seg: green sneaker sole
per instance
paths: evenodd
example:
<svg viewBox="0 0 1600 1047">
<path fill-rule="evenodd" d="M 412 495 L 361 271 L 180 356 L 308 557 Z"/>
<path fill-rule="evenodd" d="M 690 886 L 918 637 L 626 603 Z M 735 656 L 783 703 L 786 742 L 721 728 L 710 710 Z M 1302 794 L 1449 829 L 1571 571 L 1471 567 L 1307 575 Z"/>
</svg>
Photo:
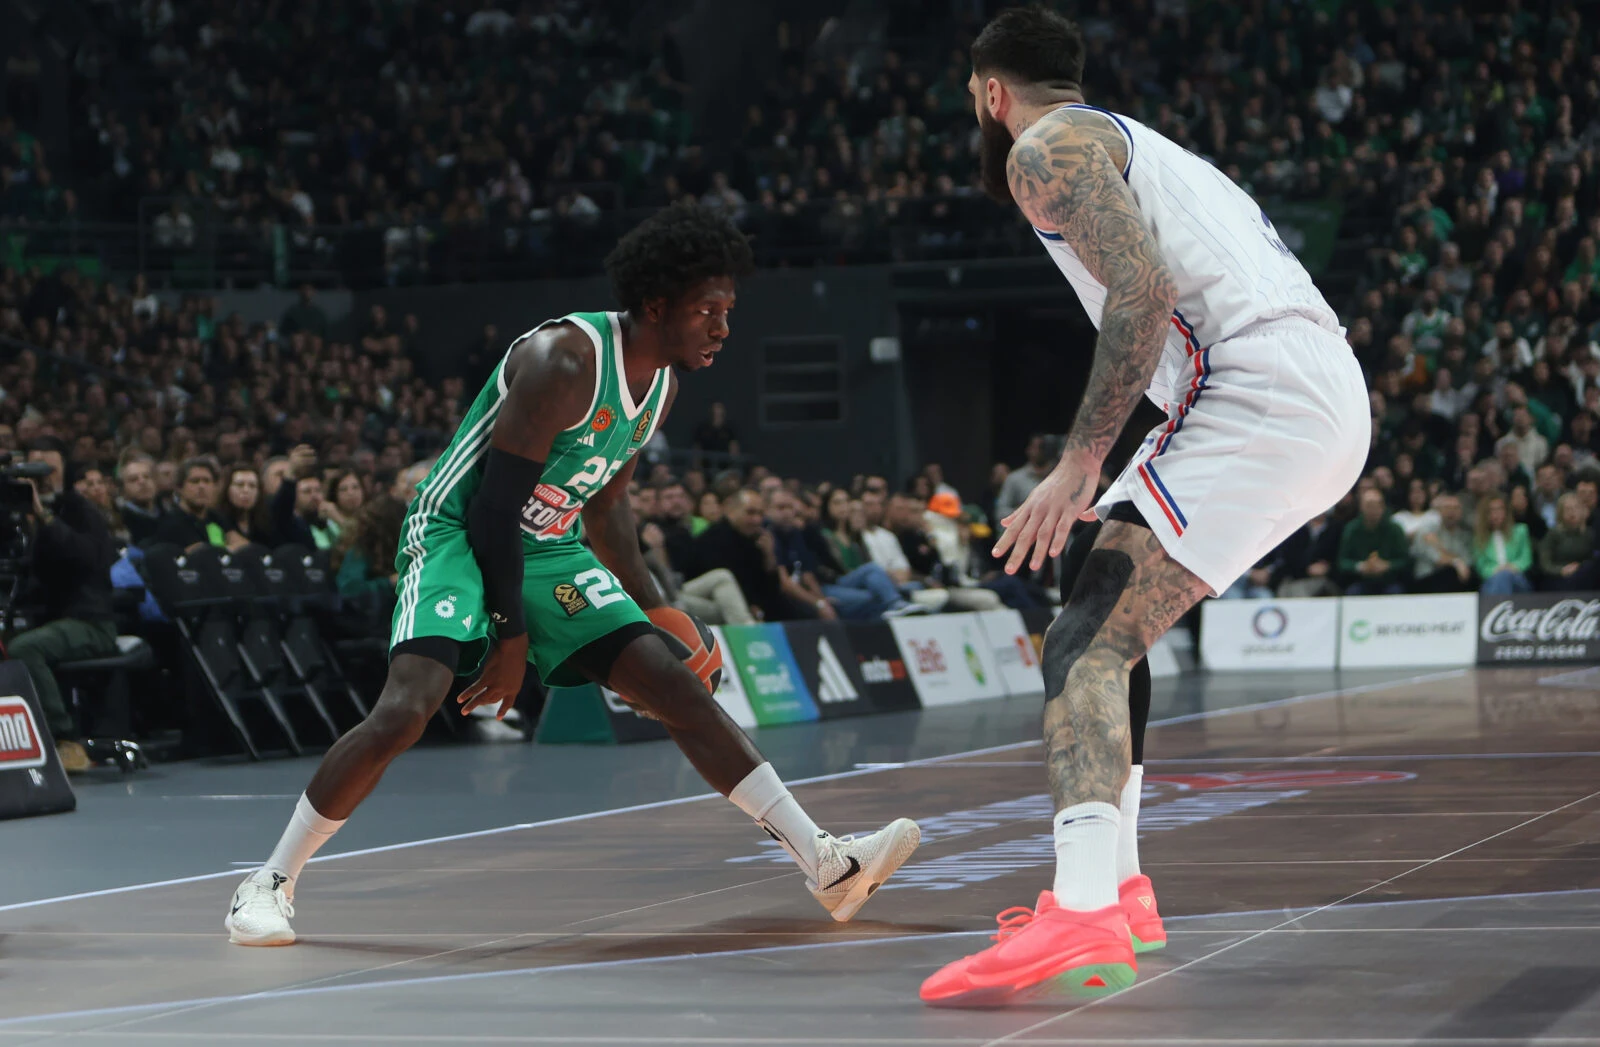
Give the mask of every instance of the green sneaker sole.
<svg viewBox="0 0 1600 1047">
<path fill-rule="evenodd" d="M 1143 941 L 1136 935 L 1129 933 L 1134 952 L 1140 954 L 1162 950 L 1167 944 L 1165 939 L 1148 942 Z"/>
<path fill-rule="evenodd" d="M 1070 969 L 1044 983 L 1052 995 L 1063 995 L 1079 998 L 1096 998 L 1120 991 L 1133 985 L 1137 978 L 1137 970 L 1133 965 L 1118 963 L 1087 965 Z"/>
</svg>

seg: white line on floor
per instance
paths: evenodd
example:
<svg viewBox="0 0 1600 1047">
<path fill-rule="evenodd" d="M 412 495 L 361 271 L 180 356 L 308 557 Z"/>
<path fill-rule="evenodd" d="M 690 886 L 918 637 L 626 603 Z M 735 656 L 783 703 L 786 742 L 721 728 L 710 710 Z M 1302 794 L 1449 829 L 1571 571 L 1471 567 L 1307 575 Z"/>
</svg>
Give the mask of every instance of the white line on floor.
<svg viewBox="0 0 1600 1047">
<path fill-rule="evenodd" d="M 217 800 L 221 801 L 297 799 L 299 794 L 198 794 L 196 795 L 160 795 L 157 799 L 182 801 L 193 800 Z"/>
<path fill-rule="evenodd" d="M 719 959 L 832 948 L 838 949 L 912 940 L 929 940 L 987 935 L 989 931 L 962 931 L 872 939 L 859 939 L 758 947 L 709 953 L 693 953 L 564 964 L 540 967 L 445 974 L 367 982 L 285 988 L 173 1001 L 132 1004 L 0 1019 L 0 1026 L 11 1026 L 26 1022 L 71 1019 L 169 1009 L 176 1011 L 221 1004 L 291 998 L 386 987 L 405 988 L 437 984 L 451 984 L 522 975 L 533 976 L 552 973 L 601 970 L 689 959 Z"/>
<path fill-rule="evenodd" d="M 1148 727 L 1167 726 L 1207 719 L 1213 716 L 1236 712 L 1249 712 L 1286 706 L 1308 701 L 1331 698 L 1357 696 L 1377 691 L 1457 678 L 1467 675 L 1472 670 L 1463 668 L 1427 673 L 1399 680 L 1354 686 L 1240 706 L 1222 710 L 1203 710 L 1198 712 L 1149 721 Z"/>
<path fill-rule="evenodd" d="M 316 863 L 584 821 L 615 815 L 672 807 L 718 797 L 717 793 L 702 793 L 689 796 L 455 834 L 403 842 L 314 857 L 311 862 Z M 1464 675 L 1466 669 L 1423 674 L 1392 681 L 1324 691 L 1242 706 L 1209 710 L 1149 722 L 1149 727 L 1163 726 L 1341 696 L 1356 695 L 1389 688 L 1397 688 Z M 886 765 L 871 765 L 846 771 L 788 781 L 790 787 L 847 779 L 891 770 L 936 765 L 971 757 L 1016 750 L 1041 745 L 1037 739 L 998 745 Z M 1 913 L 60 903 L 236 876 L 239 870 L 233 869 L 0 905 Z"/>
<path fill-rule="evenodd" d="M 321 1043 L 362 1044 L 418 1043 L 433 1044 L 531 1044 L 666 1045 L 752 1047 L 816 1047 L 817 1036 L 797 1037 L 640 1036 L 504 1035 L 451 1033 L 445 1036 L 425 1035 L 242 1032 L 229 1030 L 226 1039 L 252 1042 L 293 1044 L 299 1047 Z M 1468 1047 L 1594 1047 L 1600 1044 L 1600 1037 L 1470 1038 L 1337 1038 L 1318 1035 L 1317 1043 L 1344 1047 Z M 1172 1037 L 1160 1038 L 1034 1038 L 1026 1042 L 1034 1047 L 1265 1047 L 1280 1047 L 1293 1042 L 1282 1037 L 1242 1038 Z M 923 1036 L 870 1038 L 829 1033 L 825 1042 L 831 1047 L 984 1047 L 984 1036 L 949 1038 Z M 89 1030 L 70 1034 L 76 1039 L 93 1038 L 217 1042 L 217 1033 L 153 1033 L 118 1030 Z M 37 1034 L 0 1031 L 0 1036 L 33 1035 Z"/>
<path fill-rule="evenodd" d="M 1192 968 L 1279 930 L 1337 907 L 1353 908 L 1352 900 L 1477 847 L 1600 796 L 1600 789 L 1585 796 L 1561 805 L 1402 871 L 1386 879 L 1362 888 L 1341 898 L 1217 948 L 1201 956 L 1161 972 L 1126 989 L 1098 999 L 987 1042 L 984 1047 L 1017 1041 L 1021 1037 L 1108 1000 L 1120 998 L 1179 972 Z"/>
<path fill-rule="evenodd" d="M 466 982 L 509 977 L 598 970 L 683 961 L 723 959 L 816 950 L 987 936 L 990 930 L 979 930 L 858 938 L 699 953 L 690 953 L 487 971 L 479 971 L 330 985 L 314 985 L 173 1001 L 132 1004 L 0 1019 L 0 1027 L 39 1022 L 172 1009 L 177 1011 L 215 1005 L 368 990 L 380 990 Z M 1286 917 L 1272 927 L 1258 930 L 1220 928 L 1214 931 L 1198 930 L 1192 933 L 1236 933 L 1248 936 L 1226 947 L 1231 948 L 1270 934 L 1338 905 L 1342 911 L 1425 905 L 1448 905 L 1466 902 L 1501 901 L 1600 893 L 1600 888 L 1476 896 L 1465 898 L 1387 900 L 1360 902 L 1337 902 L 1318 907 L 1254 910 L 1166 917 L 1166 922 L 1177 924 L 1205 920 L 1223 921 L 1253 917 Z M 1183 967 L 1179 966 L 1136 985 L 1148 984 Z M 1182 966 L 1190 966 L 1224 950 L 1220 949 Z M 614 1042 L 629 1042 L 628 1036 L 613 1038 Z M 1426 864 L 1450 858 L 1448 854 Z M 73 1035 L 83 1035 L 85 1031 L 73 1030 Z M 347 977 L 349 971 L 331 977 Z"/>
<path fill-rule="evenodd" d="M 1320 763 L 1394 761 L 1436 761 L 1582 758 L 1600 757 L 1600 751 L 1559 751 L 1551 752 L 1474 753 L 1442 754 L 1315 755 L 1268 757 L 1186 758 L 1147 759 L 1144 766 L 1203 764 L 1300 763 Z"/>
</svg>

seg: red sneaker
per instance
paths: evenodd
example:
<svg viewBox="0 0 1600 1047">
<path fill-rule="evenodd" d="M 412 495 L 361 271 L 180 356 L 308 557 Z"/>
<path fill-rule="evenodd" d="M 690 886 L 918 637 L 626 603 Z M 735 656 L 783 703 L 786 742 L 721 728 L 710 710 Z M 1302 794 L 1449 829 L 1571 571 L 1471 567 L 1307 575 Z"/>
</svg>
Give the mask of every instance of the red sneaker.
<svg viewBox="0 0 1600 1047">
<path fill-rule="evenodd" d="M 1110 906 L 1088 913 L 1059 908 L 1051 891 L 1042 891 L 1035 910 L 1015 906 L 997 915 L 999 931 L 993 938 L 998 944 L 948 965 L 924 981 L 919 994 L 924 1002 L 943 1005 L 992 1006 L 1014 1001 L 1019 992 L 1049 982 L 1049 989 L 1079 996 L 1100 996 L 1132 986 L 1138 972 L 1123 907 Z"/>
<path fill-rule="evenodd" d="M 1151 882 L 1147 876 L 1143 874 L 1128 878 L 1119 887 L 1120 904 L 1128 919 L 1134 953 L 1144 953 L 1163 949 L 1167 943 L 1167 937 L 1157 906 Z"/>
</svg>

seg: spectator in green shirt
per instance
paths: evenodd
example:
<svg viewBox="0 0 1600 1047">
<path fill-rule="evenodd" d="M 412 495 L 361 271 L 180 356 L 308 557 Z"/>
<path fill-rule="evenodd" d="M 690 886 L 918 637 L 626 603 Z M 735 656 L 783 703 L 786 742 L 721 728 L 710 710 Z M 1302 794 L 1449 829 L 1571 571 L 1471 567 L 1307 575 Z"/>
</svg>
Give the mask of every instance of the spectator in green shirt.
<svg viewBox="0 0 1600 1047">
<path fill-rule="evenodd" d="M 1403 318 L 1401 330 L 1411 340 L 1416 351 L 1426 359 L 1430 374 L 1436 367 L 1438 356 L 1446 329 L 1453 318 L 1451 314 L 1440 307 L 1437 294 L 1432 290 L 1426 290 L 1419 296 L 1417 308 Z"/>
<path fill-rule="evenodd" d="M 1481 592 L 1499 595 L 1507 595 L 1533 590 L 1526 574 L 1533 564 L 1533 555 L 1527 527 L 1511 520 L 1505 496 L 1496 493 L 1481 500 L 1478 507 L 1475 540 L 1475 565 L 1483 583 Z"/>
<path fill-rule="evenodd" d="M 1360 514 L 1344 526 L 1339 548 L 1339 573 L 1346 582 L 1348 595 L 1396 594 L 1403 592 L 1403 580 L 1409 577 L 1411 557 L 1409 543 L 1403 530 L 1388 514 L 1383 496 L 1376 488 L 1368 488 L 1360 494 Z"/>
<path fill-rule="evenodd" d="M 1428 265 L 1427 260 L 1419 248 L 1416 230 L 1410 225 L 1401 227 L 1398 248 L 1389 252 L 1388 259 L 1391 273 L 1403 284 L 1412 284 L 1419 280 L 1427 270 Z"/>
<path fill-rule="evenodd" d="M 1577 493 L 1567 492 L 1557 502 L 1557 523 L 1540 541 L 1539 560 L 1545 588 L 1555 590 L 1571 590 L 1583 587 L 1584 578 L 1579 572 L 1595 557 L 1595 537 L 1589 525 L 1589 510 Z"/>
<path fill-rule="evenodd" d="M 1565 271 L 1563 282 L 1580 282 L 1585 292 L 1592 292 L 1600 275 L 1600 252 L 1597 252 L 1596 243 L 1593 237 L 1586 236 L 1579 240 L 1576 255 Z"/>
</svg>

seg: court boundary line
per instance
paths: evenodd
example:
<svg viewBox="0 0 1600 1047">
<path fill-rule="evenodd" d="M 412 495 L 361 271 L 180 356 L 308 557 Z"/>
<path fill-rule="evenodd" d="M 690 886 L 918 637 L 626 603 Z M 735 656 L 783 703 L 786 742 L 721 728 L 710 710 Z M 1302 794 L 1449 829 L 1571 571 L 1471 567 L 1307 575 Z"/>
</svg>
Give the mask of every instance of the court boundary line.
<svg viewBox="0 0 1600 1047">
<path fill-rule="evenodd" d="M 816 1037 L 643 1035 L 615 1037 L 490 1034 L 463 1035 L 452 1033 L 449 1043 L 526 1045 L 535 1044 L 575 1045 L 594 1044 L 603 1047 L 669 1045 L 737 1047 L 816 1047 Z M 1319 1038 L 1315 1042 L 1336 1047 L 1529 1047 L 1597 1047 L 1600 1037 L 1539 1037 L 1532 1039 L 1524 1037 L 1422 1038 Z M 1156 1037 L 1126 1038 L 1092 1037 L 1054 1037 L 1027 1041 L 1043 1047 L 1283 1047 L 1284 1038 Z M 828 1038 L 828 1044 L 845 1047 L 978 1047 L 977 1038 L 887 1036 L 870 1038 L 847 1036 Z M 371 1044 L 375 1037 L 357 1033 L 270 1033 L 229 1031 L 230 1039 L 269 1043 L 293 1043 L 308 1039 L 321 1043 Z M 215 1041 L 216 1033 L 119 1031 L 115 1033 L 89 1029 L 73 1035 L 95 1037 L 125 1036 L 145 1040 L 162 1037 L 172 1041 Z M 439 1044 L 438 1036 L 384 1033 L 385 1043 Z"/>
<path fill-rule="evenodd" d="M 1582 751 L 1437 754 L 1385 754 L 1380 756 L 1338 755 L 1311 755 L 1280 757 L 1239 757 L 1167 758 L 1146 760 L 1144 766 L 1172 764 L 1304 763 L 1371 762 L 1375 760 L 1409 761 L 1420 762 L 1464 760 L 1587 758 L 1600 757 L 1600 750 Z"/>
<path fill-rule="evenodd" d="M 308 985 L 170 1001 L 120 1005 L 0 1019 L 0 1028 L 35 1022 L 81 1018 L 172 1008 L 175 1013 L 210 1006 L 336 993 L 458 983 L 508 977 L 607 969 L 692 960 L 714 960 L 759 955 L 991 935 L 990 929 L 922 933 L 764 946 L 709 952 L 688 952 L 665 955 L 445 974 L 322 985 Z M 1239 941 L 1136 984 L 1147 984 L 1205 959 L 1338 906 L 1346 910 L 1464 902 L 1493 901 L 1600 893 L 1600 887 L 1440 898 L 1381 900 L 1299 907 L 1299 913 L 1270 928 L 1218 930 L 1213 933 L 1247 935 Z M 1283 915 L 1297 910 L 1277 908 L 1164 917 L 1170 923 Z M 1450 854 L 1430 860 L 1411 872 L 1449 858 Z M 1466 846 L 1463 850 L 1488 841 L 1491 837 Z M 76 1032 L 104 1031 L 108 1026 L 95 1030 L 70 1030 Z M 1537 817 L 1545 817 L 1562 809 L 1558 808 Z M 1375 929 L 1353 928 L 1351 933 Z"/>
<path fill-rule="evenodd" d="M 1350 903 L 1354 899 L 1455 857 L 1463 853 L 1600 796 L 1600 789 L 1587 794 L 1419 864 L 1377 883 L 1371 884 L 1334 901 L 1286 919 L 1271 927 L 1249 933 L 1244 937 L 1198 957 L 1158 973 L 1125 989 L 1086 1003 L 984 1043 L 981 1047 L 989 1047 L 1010 1042 L 1107 1001 L 1123 997 L 1144 985 L 1153 984 L 1172 975 L 1199 966 L 1221 955 L 1310 918 L 1339 907 L 1352 908 L 1362 903 Z"/>
<path fill-rule="evenodd" d="M 422 839 L 401 842 L 313 857 L 308 864 L 318 863 L 527 830 L 693 803 L 722 796 L 714 791 L 687 796 Z M 1147 727 L 1170 726 L 1249 711 L 1282 707 L 1316 700 L 1357 695 L 1462 676 L 1470 671 L 1470 667 L 1425 673 L 1395 680 L 1339 688 L 1221 709 L 1207 710 L 1149 721 Z M 993 753 L 1006 752 L 1042 745 L 1042 739 L 1032 739 L 895 763 L 878 764 L 785 782 L 788 788 L 853 778 L 893 770 L 917 768 Z M 239 867 L 224 870 L 0 905 L 0 914 L 61 903 L 238 876 Z"/>
<path fill-rule="evenodd" d="M 312 864 L 565 824 L 618 815 L 683 805 L 722 797 L 716 792 L 705 792 L 687 796 L 501 826 L 409 841 L 405 841 L 313 857 L 307 864 Z M 238 875 L 238 867 L 225 870 L 0 905 L 1 913 L 58 903 L 191 883 Z M 899 768 L 946 762 L 972 756 L 1042 744 L 1039 740 L 1029 740 L 924 758 L 892 766 L 887 765 L 846 771 L 788 781 L 785 786 L 793 787 L 861 776 Z"/>
</svg>

